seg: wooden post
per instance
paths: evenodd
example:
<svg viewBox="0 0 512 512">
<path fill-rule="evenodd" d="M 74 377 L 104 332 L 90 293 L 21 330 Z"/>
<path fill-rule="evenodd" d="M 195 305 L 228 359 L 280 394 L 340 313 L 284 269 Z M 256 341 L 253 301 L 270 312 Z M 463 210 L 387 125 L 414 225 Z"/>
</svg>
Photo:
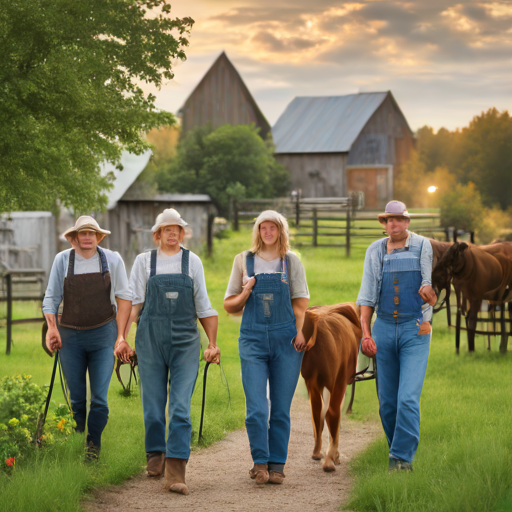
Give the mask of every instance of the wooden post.
<svg viewBox="0 0 512 512">
<path fill-rule="evenodd" d="M 7 333 L 6 348 L 6 355 L 10 355 L 11 350 L 12 338 L 12 284 L 12 276 L 9 272 L 4 277 L 6 281 L 7 295 L 7 310 L 6 329 Z"/>
<path fill-rule="evenodd" d="M 470 234 L 470 241 L 473 245 L 475 242 L 474 231 L 471 231 Z"/>
<path fill-rule="evenodd" d="M 448 326 L 451 326 L 451 315 L 450 296 L 449 294 L 451 291 L 449 288 L 446 293 L 447 293 L 446 301 L 447 317 L 447 322 Z"/>
<path fill-rule="evenodd" d="M 213 249 L 213 230 L 214 216 L 211 212 L 209 215 L 208 213 L 207 228 L 207 254 L 209 258 L 212 255 Z"/>
<path fill-rule="evenodd" d="M 460 341 L 461 321 L 461 313 L 459 305 L 458 305 L 457 309 L 456 320 L 456 353 L 459 354 L 460 346 Z"/>
<path fill-rule="evenodd" d="M 351 214 L 350 216 L 351 210 L 351 201 L 350 198 L 347 205 L 346 224 L 346 256 L 350 258 L 350 245 L 351 241 L 350 241 L 351 219 Z"/>
<path fill-rule="evenodd" d="M 296 198 L 295 211 L 295 222 L 296 228 L 298 228 L 300 223 L 300 191 L 298 191 L 297 194 Z"/>
<path fill-rule="evenodd" d="M 233 203 L 234 209 L 234 231 L 239 231 L 239 217 L 238 212 L 239 214 L 238 207 L 238 203 L 235 199 Z"/>
<path fill-rule="evenodd" d="M 502 303 L 500 307 L 500 311 L 501 315 L 500 317 L 501 331 L 500 349 L 500 353 L 506 354 L 508 345 L 508 330 L 506 324 L 505 314 L 505 310 L 506 304 Z"/>
<path fill-rule="evenodd" d="M 318 242 L 318 226 L 317 213 L 317 209 L 313 207 L 313 246 L 317 248 Z"/>
</svg>

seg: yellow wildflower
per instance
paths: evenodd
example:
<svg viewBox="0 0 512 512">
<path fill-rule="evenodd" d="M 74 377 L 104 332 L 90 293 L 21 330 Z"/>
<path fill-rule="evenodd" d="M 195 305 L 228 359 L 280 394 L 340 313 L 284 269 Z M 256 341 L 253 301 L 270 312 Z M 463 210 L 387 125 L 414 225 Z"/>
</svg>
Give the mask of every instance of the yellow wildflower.
<svg viewBox="0 0 512 512">
<path fill-rule="evenodd" d="M 16 418 L 12 418 L 8 423 L 9 426 L 13 428 L 14 428 L 19 424 L 19 420 Z"/>
<path fill-rule="evenodd" d="M 62 419 L 58 422 L 57 427 L 58 428 L 62 431 L 64 428 L 64 427 L 66 420 L 64 419 Z"/>
</svg>

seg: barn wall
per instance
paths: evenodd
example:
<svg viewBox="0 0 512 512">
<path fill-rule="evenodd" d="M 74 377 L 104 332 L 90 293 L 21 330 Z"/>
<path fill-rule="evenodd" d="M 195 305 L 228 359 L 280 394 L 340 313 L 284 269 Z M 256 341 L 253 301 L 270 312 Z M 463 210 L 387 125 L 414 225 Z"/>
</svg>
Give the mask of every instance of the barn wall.
<svg viewBox="0 0 512 512">
<path fill-rule="evenodd" d="M 182 132 L 184 133 L 195 126 L 202 126 L 210 122 L 214 129 L 226 124 L 238 125 L 254 123 L 260 129 L 260 135 L 265 139 L 270 131 L 270 127 L 238 73 L 226 56 L 222 54 L 205 76 L 187 100 L 182 109 Z"/>
<path fill-rule="evenodd" d="M 276 159 L 286 167 L 290 172 L 292 184 L 292 189 L 296 190 L 301 189 L 303 197 L 343 197 L 347 195 L 347 190 L 345 176 L 345 169 L 347 156 L 346 153 L 308 153 L 306 154 L 275 154 Z"/>
<path fill-rule="evenodd" d="M 46 286 L 53 261 L 57 251 L 56 231 L 55 218 L 50 212 L 13 212 L 3 215 L 0 219 L 0 260 L 9 267 L 15 269 L 43 269 L 45 273 L 44 287 Z"/>
<path fill-rule="evenodd" d="M 106 238 L 102 245 L 112 250 L 119 251 L 129 272 L 137 254 L 155 248 L 151 229 L 158 214 L 166 208 L 176 208 L 186 222 L 190 225 L 192 236 L 184 240 L 184 246 L 195 252 L 199 252 L 207 242 L 208 213 L 214 213 L 214 207 L 209 203 L 177 203 L 142 201 L 119 201 L 118 205 L 113 209 L 97 216 L 98 222 L 113 233 Z"/>
<path fill-rule="evenodd" d="M 348 159 L 348 165 L 393 165 L 396 172 L 409 158 L 415 142 L 414 138 L 403 115 L 390 95 L 388 95 L 381 105 L 375 112 L 352 145 Z"/>
</svg>

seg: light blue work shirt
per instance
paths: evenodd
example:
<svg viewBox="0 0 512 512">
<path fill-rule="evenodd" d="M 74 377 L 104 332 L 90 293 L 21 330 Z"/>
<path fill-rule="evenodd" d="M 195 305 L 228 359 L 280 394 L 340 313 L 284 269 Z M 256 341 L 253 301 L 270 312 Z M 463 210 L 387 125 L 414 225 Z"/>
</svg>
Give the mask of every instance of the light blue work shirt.
<svg viewBox="0 0 512 512">
<path fill-rule="evenodd" d="M 43 303 L 43 313 L 56 314 L 63 299 L 63 290 L 64 280 L 67 274 L 68 270 L 69 257 L 71 249 L 68 249 L 57 254 L 53 263 Z M 111 279 L 111 302 L 116 308 L 116 297 L 120 299 L 132 301 L 132 297 L 124 263 L 119 253 L 102 248 L 106 256 Z M 101 272 L 99 267 L 92 272 Z M 76 274 L 82 273 L 75 269 Z"/>
<path fill-rule="evenodd" d="M 363 276 L 361 285 L 356 304 L 372 307 L 377 311 L 380 296 L 383 274 L 383 259 L 387 249 L 387 243 L 388 237 L 372 243 L 367 249 L 365 258 Z M 404 248 L 406 250 L 413 246 L 419 246 L 423 245 L 421 249 L 420 263 L 422 279 L 422 286 L 432 284 L 431 276 L 432 272 L 433 253 L 431 243 L 427 238 L 409 231 L 408 236 Z M 433 307 L 426 303 L 422 306 L 423 316 L 423 321 L 430 321 L 432 318 Z"/>
</svg>

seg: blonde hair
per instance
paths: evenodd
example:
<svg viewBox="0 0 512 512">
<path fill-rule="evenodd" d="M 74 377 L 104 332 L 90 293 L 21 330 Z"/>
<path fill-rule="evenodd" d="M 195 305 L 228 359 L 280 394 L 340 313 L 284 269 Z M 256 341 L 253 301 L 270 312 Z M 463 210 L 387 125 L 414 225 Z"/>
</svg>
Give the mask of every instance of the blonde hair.
<svg viewBox="0 0 512 512">
<path fill-rule="evenodd" d="M 250 251 L 256 255 L 265 246 L 260 234 L 260 225 L 265 222 L 272 222 L 277 226 L 279 233 L 277 240 L 279 254 L 282 259 L 286 255 L 290 248 L 289 239 L 289 232 L 288 223 L 285 217 L 276 211 L 270 210 L 266 210 L 259 215 L 253 227 L 252 240 Z"/>
</svg>

